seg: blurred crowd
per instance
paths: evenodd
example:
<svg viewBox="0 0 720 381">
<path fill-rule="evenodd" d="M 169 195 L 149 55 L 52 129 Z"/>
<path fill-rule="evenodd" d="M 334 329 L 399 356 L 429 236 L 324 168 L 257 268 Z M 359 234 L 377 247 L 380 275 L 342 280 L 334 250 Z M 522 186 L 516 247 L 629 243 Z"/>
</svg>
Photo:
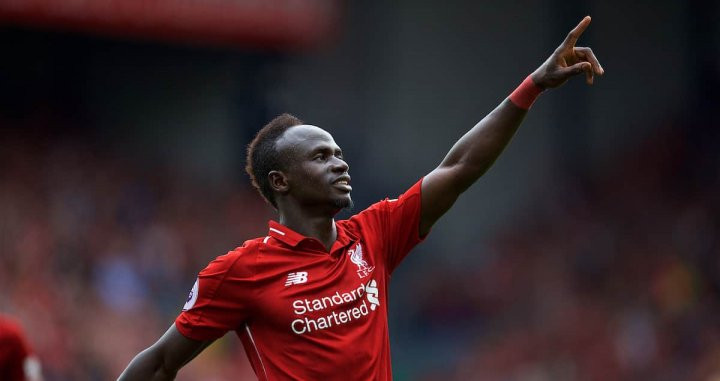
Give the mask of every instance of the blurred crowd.
<svg viewBox="0 0 720 381">
<path fill-rule="evenodd" d="M 436 380 L 720 380 L 720 174 L 717 166 L 696 167 L 698 155 L 714 154 L 710 151 L 696 152 L 681 131 L 670 128 L 615 159 L 608 170 L 557 179 L 551 190 L 493 240 L 490 251 L 477 253 L 478 262 L 463 269 L 439 268 L 417 285 L 426 289 L 415 293 L 416 314 L 405 325 L 419 343 L 451 337 L 463 337 L 437 368 L 414 373 L 407 364 L 396 367 L 397 378 Z M 0 311 L 20 319 L 42 364 L 45 380 L 107 380 L 116 377 L 134 355 L 157 339 L 177 315 L 198 271 L 212 259 L 252 237 L 264 235 L 272 212 L 248 186 L 243 173 L 223 184 L 196 181 L 168 166 L 138 161 L 129 153 L 124 158 L 85 138 L 13 131 L 3 133 L 0 154 L 0 304 Z M 179 375 L 181 380 L 254 379 L 238 340 L 230 337 L 212 346 Z"/>
<path fill-rule="evenodd" d="M 699 150 L 685 130 L 668 128 L 614 159 L 607 171 L 561 179 L 551 195 L 536 200 L 536 209 L 529 211 L 495 238 L 491 252 L 479 253 L 484 265 L 445 275 L 439 284 L 430 286 L 435 297 L 417 315 L 423 317 L 417 332 L 436 332 L 436 336 L 470 337 L 468 348 L 454 355 L 461 360 L 444 371 L 455 375 L 456 380 L 720 380 L 720 164 L 716 150 Z M 426 379 L 443 379 L 443 374 L 431 374 Z"/>
<path fill-rule="evenodd" d="M 212 259 L 241 244 L 246 238 L 264 235 L 271 212 L 250 188 L 236 186 L 243 174 L 225 184 L 210 185 L 191 181 L 171 167 L 134 162 L 131 153 L 124 157 L 108 154 L 98 145 L 79 138 L 49 138 L 41 134 L 15 132 L 3 134 L 0 155 L 0 287 L 0 311 L 20 319 L 41 361 L 45 380 L 107 380 L 116 378 L 134 355 L 157 340 L 179 313 L 198 272 Z M 239 344 L 234 339 L 214 346 L 179 379 L 229 379 L 228 374 L 252 374 Z"/>
</svg>

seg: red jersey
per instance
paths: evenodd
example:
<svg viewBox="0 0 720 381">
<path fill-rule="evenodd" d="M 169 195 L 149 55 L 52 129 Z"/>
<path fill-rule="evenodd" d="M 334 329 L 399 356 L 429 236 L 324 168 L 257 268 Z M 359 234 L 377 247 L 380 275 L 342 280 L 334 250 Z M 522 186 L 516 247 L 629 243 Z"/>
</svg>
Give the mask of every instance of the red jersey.
<svg viewBox="0 0 720 381">
<path fill-rule="evenodd" d="M 29 346 L 25 340 L 19 325 L 10 320 L 0 316 L 0 380 L 15 381 L 20 381 L 25 380 L 24 364 L 26 359 L 30 354 Z"/>
<path fill-rule="evenodd" d="M 306 237 L 270 220 L 268 236 L 246 241 L 242 246 L 214 260 L 201 272 L 175 325 L 185 337 L 201 341 L 219 338 L 232 329 L 240 338 L 254 370 L 259 380 L 392 380 L 387 314 L 388 286 L 391 273 L 412 248 L 421 241 L 419 234 L 421 180 L 396 200 L 382 200 L 347 220 L 336 221 L 337 239 L 329 253 L 318 240 Z"/>
</svg>

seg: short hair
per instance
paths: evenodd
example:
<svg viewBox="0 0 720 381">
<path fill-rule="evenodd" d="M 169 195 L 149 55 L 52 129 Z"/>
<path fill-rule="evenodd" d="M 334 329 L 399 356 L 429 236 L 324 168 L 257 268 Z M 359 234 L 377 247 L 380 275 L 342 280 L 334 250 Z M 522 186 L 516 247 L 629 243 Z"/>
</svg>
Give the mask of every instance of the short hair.
<svg viewBox="0 0 720 381">
<path fill-rule="evenodd" d="M 304 124 L 304 122 L 292 115 L 287 113 L 283 113 L 272 120 L 260 129 L 248 146 L 246 159 L 247 163 L 245 169 L 251 179 L 253 185 L 264 199 L 277 209 L 277 205 L 274 194 L 269 182 L 268 175 L 271 170 L 285 169 L 288 165 L 286 157 L 278 152 L 276 148 L 276 142 L 289 128 Z"/>
</svg>

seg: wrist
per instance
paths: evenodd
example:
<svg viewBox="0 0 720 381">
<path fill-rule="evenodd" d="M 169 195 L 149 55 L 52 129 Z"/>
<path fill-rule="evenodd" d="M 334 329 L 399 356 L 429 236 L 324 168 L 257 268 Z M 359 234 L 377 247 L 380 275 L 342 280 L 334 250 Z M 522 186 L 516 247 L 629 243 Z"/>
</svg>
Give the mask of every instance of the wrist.
<svg viewBox="0 0 720 381">
<path fill-rule="evenodd" d="M 513 104 L 522 109 L 529 110 L 532 105 L 544 89 L 538 85 L 533 79 L 532 74 L 527 76 L 521 84 L 512 92 L 508 98 Z"/>
<path fill-rule="evenodd" d="M 529 77 L 535 85 L 543 91 L 547 89 L 548 87 L 547 85 L 542 83 L 542 75 L 537 72 L 540 70 L 536 70 L 536 71 L 530 74 Z"/>
</svg>

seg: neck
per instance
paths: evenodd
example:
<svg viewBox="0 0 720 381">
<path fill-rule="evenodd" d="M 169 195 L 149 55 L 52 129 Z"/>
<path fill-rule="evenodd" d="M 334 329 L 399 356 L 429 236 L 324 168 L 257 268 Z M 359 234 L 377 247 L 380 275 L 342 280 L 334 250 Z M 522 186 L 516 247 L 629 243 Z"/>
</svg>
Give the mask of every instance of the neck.
<svg viewBox="0 0 720 381">
<path fill-rule="evenodd" d="M 315 238 L 321 242 L 328 252 L 337 238 L 337 232 L 335 222 L 332 216 L 309 216 L 305 214 L 297 213 L 293 213 L 290 211 L 281 211 L 279 217 L 279 223 L 307 237 Z"/>
</svg>

